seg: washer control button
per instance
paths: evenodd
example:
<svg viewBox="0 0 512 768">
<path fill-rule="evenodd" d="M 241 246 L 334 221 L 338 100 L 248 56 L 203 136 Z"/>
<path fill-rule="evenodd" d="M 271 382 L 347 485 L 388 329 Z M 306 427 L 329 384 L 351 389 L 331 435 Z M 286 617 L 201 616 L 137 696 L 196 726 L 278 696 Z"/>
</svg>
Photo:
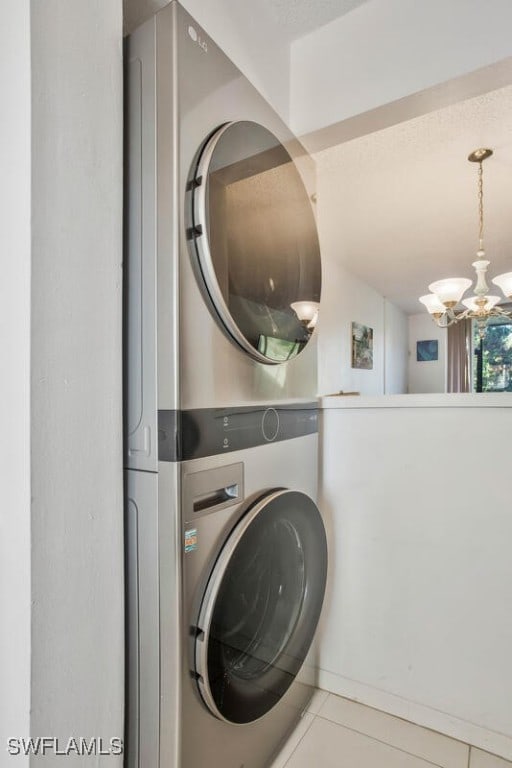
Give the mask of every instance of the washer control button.
<svg viewBox="0 0 512 768">
<path fill-rule="evenodd" d="M 279 416 L 277 412 L 274 408 L 268 408 L 264 413 L 262 420 L 262 432 L 266 441 L 271 442 L 277 437 L 279 430 Z"/>
</svg>

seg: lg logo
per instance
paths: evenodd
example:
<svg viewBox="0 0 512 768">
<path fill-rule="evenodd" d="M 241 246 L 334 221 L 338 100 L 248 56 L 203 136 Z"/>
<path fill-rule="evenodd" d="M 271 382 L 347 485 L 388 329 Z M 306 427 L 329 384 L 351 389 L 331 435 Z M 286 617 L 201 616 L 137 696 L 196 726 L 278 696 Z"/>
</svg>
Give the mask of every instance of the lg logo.
<svg viewBox="0 0 512 768">
<path fill-rule="evenodd" d="M 191 39 L 206 53 L 208 50 L 207 42 L 200 37 L 197 32 L 193 26 L 188 26 L 188 33 Z"/>
</svg>

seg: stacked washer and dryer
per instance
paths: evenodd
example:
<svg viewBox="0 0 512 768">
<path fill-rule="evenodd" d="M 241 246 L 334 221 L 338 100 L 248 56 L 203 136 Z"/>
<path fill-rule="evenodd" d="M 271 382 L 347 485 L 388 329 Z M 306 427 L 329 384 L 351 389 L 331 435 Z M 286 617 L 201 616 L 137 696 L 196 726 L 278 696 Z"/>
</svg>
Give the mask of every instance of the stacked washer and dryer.
<svg viewBox="0 0 512 768">
<path fill-rule="evenodd" d="M 320 297 L 320 256 L 311 199 L 312 160 L 257 91 L 178 3 L 173 1 L 131 35 L 127 42 L 125 315 L 127 668 L 126 764 L 132 768 L 257 768 L 267 766 L 306 708 L 315 683 L 303 666 L 318 622 L 325 588 L 327 555 L 324 527 L 316 505 L 317 459 L 316 353 L 311 327 Z"/>
</svg>

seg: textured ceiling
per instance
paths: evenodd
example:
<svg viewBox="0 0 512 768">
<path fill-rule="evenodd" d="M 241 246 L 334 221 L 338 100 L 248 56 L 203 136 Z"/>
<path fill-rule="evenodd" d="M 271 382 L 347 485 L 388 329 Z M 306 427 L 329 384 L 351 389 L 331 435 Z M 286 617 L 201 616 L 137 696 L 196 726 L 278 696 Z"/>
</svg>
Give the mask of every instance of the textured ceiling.
<svg viewBox="0 0 512 768">
<path fill-rule="evenodd" d="M 484 163 L 485 241 L 487 256 L 491 261 L 489 276 L 512 270 L 512 85 L 325 150 L 317 154 L 320 228 L 324 253 L 341 260 L 351 271 L 409 313 L 423 312 L 417 297 L 428 292 L 428 284 L 437 279 L 454 276 L 475 277 L 471 266 L 478 246 L 477 166 L 467 161 L 468 153 L 479 147 L 493 147 L 495 154 Z"/>
<path fill-rule="evenodd" d="M 285 36 L 290 41 L 313 31 L 318 28 L 351 11 L 369 0 L 260 0 L 260 4 L 264 4 L 268 9 L 269 13 L 275 20 L 277 25 L 282 29 Z"/>
</svg>

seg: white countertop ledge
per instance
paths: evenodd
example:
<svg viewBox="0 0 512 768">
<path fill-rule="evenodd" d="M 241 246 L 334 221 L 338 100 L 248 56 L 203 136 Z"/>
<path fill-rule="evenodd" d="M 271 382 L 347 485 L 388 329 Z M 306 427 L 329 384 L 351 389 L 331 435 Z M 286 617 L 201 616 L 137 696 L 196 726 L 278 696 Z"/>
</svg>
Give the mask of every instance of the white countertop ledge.
<svg viewBox="0 0 512 768">
<path fill-rule="evenodd" d="M 319 407 L 326 410 L 331 409 L 406 408 L 512 408 L 512 393 L 498 393 L 414 394 L 386 395 L 377 396 L 355 395 L 337 396 L 319 396 Z"/>
</svg>

